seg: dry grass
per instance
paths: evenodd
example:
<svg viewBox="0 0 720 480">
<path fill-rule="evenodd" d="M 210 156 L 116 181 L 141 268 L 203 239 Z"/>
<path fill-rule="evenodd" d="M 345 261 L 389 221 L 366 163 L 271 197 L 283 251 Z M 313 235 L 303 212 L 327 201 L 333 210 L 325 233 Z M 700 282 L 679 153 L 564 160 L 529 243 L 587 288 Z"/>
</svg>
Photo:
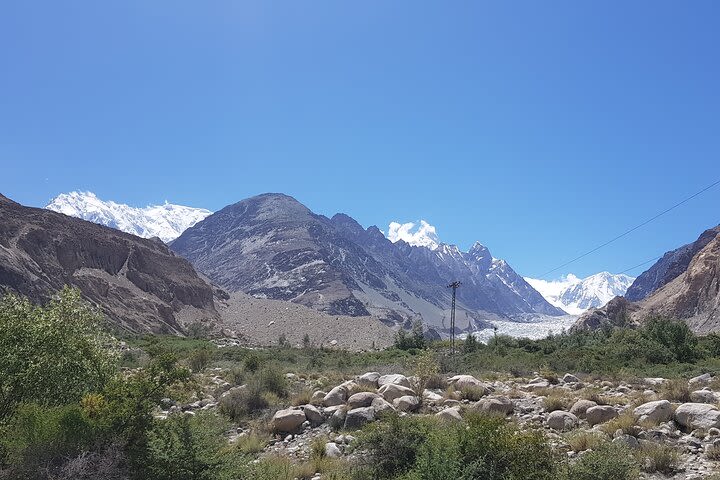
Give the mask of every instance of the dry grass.
<svg viewBox="0 0 720 480">
<path fill-rule="evenodd" d="M 665 382 L 661 387 L 659 393 L 660 398 L 672 401 L 685 403 L 690 401 L 690 392 L 687 381 L 683 379 L 673 379 Z"/>
<path fill-rule="evenodd" d="M 564 439 L 571 449 L 575 452 L 582 452 L 591 449 L 596 449 L 598 446 L 607 441 L 607 437 L 601 433 L 582 430 L 577 430 L 577 431 L 569 433 L 564 436 Z"/>
<path fill-rule="evenodd" d="M 680 454 L 677 449 L 667 445 L 655 443 L 648 443 L 640 448 L 637 454 L 640 461 L 641 467 L 645 472 L 650 473 L 658 472 L 667 475 L 674 473 L 677 469 L 680 458 Z"/>
<path fill-rule="evenodd" d="M 238 450 L 245 454 L 257 454 L 264 450 L 268 443 L 269 437 L 263 434 L 255 432 L 251 432 L 238 438 L 235 445 Z"/>
<path fill-rule="evenodd" d="M 460 390 L 461 398 L 465 400 L 474 401 L 479 401 L 486 393 L 485 388 L 481 387 L 465 387 Z"/>
<path fill-rule="evenodd" d="M 570 399 L 562 394 L 554 393 L 544 398 L 543 403 L 544 408 L 547 412 L 551 412 L 559 410 L 565 410 L 569 407 Z"/>
<path fill-rule="evenodd" d="M 714 461 L 720 460 L 720 446 L 714 445 L 710 445 L 706 450 L 706 457 L 711 460 L 716 460 Z"/>
<path fill-rule="evenodd" d="M 310 389 L 305 388 L 301 390 L 293 393 L 290 398 L 290 405 L 295 406 L 305 405 L 309 404 L 313 393 Z"/>
<path fill-rule="evenodd" d="M 621 430 L 625 434 L 634 436 L 638 434 L 639 428 L 636 424 L 635 418 L 631 411 L 627 410 L 619 415 L 619 416 L 601 425 L 600 429 L 611 437 L 617 430 Z"/>
</svg>

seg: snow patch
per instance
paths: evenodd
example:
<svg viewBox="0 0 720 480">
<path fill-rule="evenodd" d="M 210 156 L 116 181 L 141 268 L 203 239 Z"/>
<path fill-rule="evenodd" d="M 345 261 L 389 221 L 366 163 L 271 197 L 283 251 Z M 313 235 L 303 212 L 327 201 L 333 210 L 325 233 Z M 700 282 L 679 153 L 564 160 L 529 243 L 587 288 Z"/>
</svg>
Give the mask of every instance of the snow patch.
<svg viewBox="0 0 720 480">
<path fill-rule="evenodd" d="M 424 220 L 420 220 L 418 225 L 414 222 L 400 223 L 392 221 L 389 225 L 387 237 L 393 243 L 402 240 L 411 245 L 416 246 L 428 247 L 433 250 L 437 249 L 440 244 L 439 238 L 436 232 L 436 228 Z"/>
</svg>

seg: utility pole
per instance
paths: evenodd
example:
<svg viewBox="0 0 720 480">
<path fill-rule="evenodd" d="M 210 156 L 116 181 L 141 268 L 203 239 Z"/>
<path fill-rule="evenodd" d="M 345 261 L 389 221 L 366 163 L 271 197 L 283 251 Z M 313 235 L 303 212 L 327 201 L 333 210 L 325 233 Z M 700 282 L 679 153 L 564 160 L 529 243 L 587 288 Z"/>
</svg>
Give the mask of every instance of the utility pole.
<svg viewBox="0 0 720 480">
<path fill-rule="evenodd" d="M 453 360 L 455 355 L 455 321 L 456 299 L 456 290 L 462 283 L 458 281 L 454 281 L 454 282 L 447 286 L 447 288 L 452 288 L 451 318 L 450 320 L 451 328 L 451 349 Z"/>
</svg>

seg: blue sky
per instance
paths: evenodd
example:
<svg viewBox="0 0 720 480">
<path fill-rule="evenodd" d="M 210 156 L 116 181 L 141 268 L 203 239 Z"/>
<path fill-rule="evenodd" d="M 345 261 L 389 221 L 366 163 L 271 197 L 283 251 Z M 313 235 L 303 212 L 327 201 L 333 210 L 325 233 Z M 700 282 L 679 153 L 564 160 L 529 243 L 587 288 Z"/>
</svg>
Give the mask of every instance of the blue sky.
<svg viewBox="0 0 720 480">
<path fill-rule="evenodd" d="M 437 2 L 397 1 L 333 2 L 139 1 L 107 2 L 79 1 L 2 2 L 0 15 L 0 192 L 22 203 L 40 207 L 58 193 L 79 189 L 95 191 L 99 197 L 139 205 L 168 201 L 214 209 L 258 193 L 273 191 L 291 194 L 319 213 L 347 212 L 366 226 L 427 219 L 443 240 L 467 248 L 477 239 L 525 275 L 538 276 L 720 179 L 720 63 L 718 59 L 720 4 L 714 1 L 502 2 Z M 702 230 L 720 223 L 720 188 L 716 188 L 645 227 L 556 274 L 571 272 L 582 276 L 602 270 L 620 271 L 696 238 Z"/>
</svg>

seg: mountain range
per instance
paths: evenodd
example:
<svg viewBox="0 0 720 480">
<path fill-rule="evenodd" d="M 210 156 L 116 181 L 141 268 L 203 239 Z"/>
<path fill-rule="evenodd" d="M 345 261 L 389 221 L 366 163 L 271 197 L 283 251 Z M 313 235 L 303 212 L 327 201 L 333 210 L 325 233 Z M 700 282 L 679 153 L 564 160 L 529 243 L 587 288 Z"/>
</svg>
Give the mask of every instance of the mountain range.
<svg viewBox="0 0 720 480">
<path fill-rule="evenodd" d="M 541 314 L 546 315 L 579 314 L 590 308 L 600 306 L 613 297 L 624 293 L 630 277 L 609 275 L 605 272 L 581 280 L 570 276 L 557 283 L 520 278 L 506 262 L 492 257 L 486 247 L 477 242 L 467 253 L 441 242 L 433 226 L 422 220 L 413 233 L 414 223 L 390 223 L 387 238 L 375 227 L 365 230 L 347 215 L 340 214 L 330 219 L 330 230 L 355 243 L 364 243 L 361 248 L 375 251 L 371 256 L 385 261 L 384 256 L 391 253 L 390 243 L 408 256 L 394 267 L 402 269 L 416 270 L 415 277 L 424 273 L 417 269 L 441 270 L 438 281 L 449 281 L 453 276 L 466 279 L 470 284 L 470 293 L 461 288 L 459 295 L 467 305 L 463 305 L 466 328 L 483 326 L 483 319 Z M 269 279 L 259 281 L 247 272 L 225 271 L 226 262 L 220 260 L 222 267 L 209 275 L 212 279 L 230 290 L 245 291 L 270 298 L 289 299 L 332 313 L 363 315 L 372 313 L 398 321 L 416 316 L 442 318 L 448 316 L 445 310 L 446 295 L 420 293 L 421 300 L 410 301 L 413 306 L 397 304 L 397 299 L 386 291 L 383 296 L 357 287 L 368 283 L 341 280 L 335 284 L 326 278 L 322 301 L 310 297 L 317 292 L 285 272 L 284 286 Z M 100 199 L 91 192 L 73 192 L 56 196 L 46 208 L 146 237 L 156 236 L 169 243 L 187 229 L 211 214 L 208 210 L 169 204 L 139 208 Z M 324 217 L 313 214 L 298 202 L 278 206 L 274 215 L 268 216 L 267 225 L 283 220 L 277 213 L 285 208 L 292 218 L 298 206 L 302 214 L 310 214 L 319 227 Z M 478 299 L 478 279 L 467 271 L 485 271 L 485 299 Z M 203 254 L 189 254 L 194 261 L 204 262 Z M 399 287 L 401 291 L 423 291 L 417 286 L 407 288 Z M 294 238 L 292 232 L 286 232 L 286 240 L 300 240 Z M 539 298 L 534 290 L 540 292 L 546 302 Z M 305 278 L 314 274 L 307 270 Z M 184 248 L 181 241 L 175 248 Z M 429 303 L 424 300 L 428 297 L 433 297 Z M 404 285 L 408 283 L 406 279 L 399 282 Z"/>
<path fill-rule="evenodd" d="M 284 194 L 263 194 L 225 207 L 187 230 L 171 244 L 171 249 L 187 259 L 216 284 L 229 291 L 241 291 L 260 297 L 293 301 L 328 313 L 356 316 L 373 315 L 392 325 L 408 325 L 413 319 L 420 319 L 437 332 L 449 333 L 450 291 L 444 287 L 456 279 L 464 283 L 458 291 L 458 329 L 472 331 L 488 326 L 488 321 L 501 318 L 521 318 L 528 315 L 565 315 L 562 310 L 551 305 L 504 261 L 493 257 L 485 246 L 477 242 L 467 253 L 455 246 L 439 243 L 426 246 L 411 245 L 401 239 L 393 243 L 375 225 L 365 229 L 349 216 L 341 213 L 329 218 L 314 213 L 295 199 Z"/>
<path fill-rule="evenodd" d="M 185 230 L 211 214 L 209 210 L 166 203 L 162 205 L 153 205 L 142 208 L 133 207 L 111 201 L 100 200 L 93 192 L 73 192 L 56 196 L 45 208 L 67 215 L 79 218 L 110 227 L 144 238 L 158 237 L 166 243 L 176 238 Z"/>
<path fill-rule="evenodd" d="M 685 321 L 695 332 L 702 333 L 717 332 L 720 328 L 720 225 L 702 233 L 697 240 L 665 254 L 652 266 L 635 280 L 628 290 L 626 297 L 617 297 L 601 308 L 592 310 L 580 316 L 573 329 L 596 328 L 604 324 L 619 325 L 629 325 L 640 324 L 650 317 L 658 315 Z"/>
<path fill-rule="evenodd" d="M 622 274 L 612 274 L 608 272 L 601 272 L 581 279 L 571 274 L 555 281 L 547 281 L 538 279 L 526 278 L 526 280 L 552 304 L 573 315 L 579 315 L 592 308 L 601 307 L 617 296 L 625 295 L 628 288 L 634 282 L 635 278 Z"/>
</svg>

